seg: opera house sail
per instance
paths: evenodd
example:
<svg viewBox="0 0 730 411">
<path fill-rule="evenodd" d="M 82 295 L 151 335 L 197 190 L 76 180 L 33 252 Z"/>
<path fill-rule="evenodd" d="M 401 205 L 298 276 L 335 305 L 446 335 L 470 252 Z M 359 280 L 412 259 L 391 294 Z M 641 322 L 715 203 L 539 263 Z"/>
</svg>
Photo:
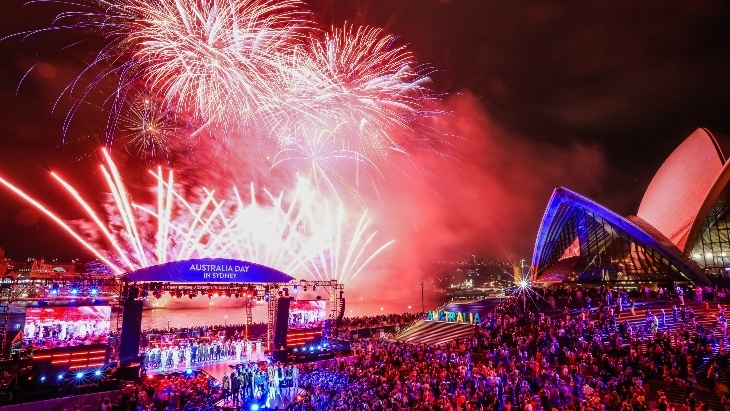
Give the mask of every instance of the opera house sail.
<svg viewBox="0 0 730 411">
<path fill-rule="evenodd" d="M 646 282 L 690 282 L 706 285 L 714 278 L 727 277 L 730 269 L 730 167 L 727 160 L 730 153 L 730 139 L 703 129 L 697 129 L 677 147 L 661 166 L 647 188 L 636 216 L 623 217 L 587 198 L 565 188 L 555 189 L 547 207 L 537 236 L 531 269 L 536 281 L 605 282 L 639 281 Z"/>
</svg>

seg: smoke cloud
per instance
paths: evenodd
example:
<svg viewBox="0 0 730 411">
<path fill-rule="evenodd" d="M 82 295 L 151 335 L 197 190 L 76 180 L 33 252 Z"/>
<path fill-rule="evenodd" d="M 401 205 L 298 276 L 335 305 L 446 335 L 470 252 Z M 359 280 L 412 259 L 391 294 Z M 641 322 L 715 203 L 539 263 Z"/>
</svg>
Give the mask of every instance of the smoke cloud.
<svg viewBox="0 0 730 411">
<path fill-rule="evenodd" d="M 574 141 L 565 146 L 534 142 L 523 136 L 513 134 L 496 124 L 474 95 L 463 93 L 445 100 L 444 109 L 452 114 L 438 119 L 434 126 L 441 135 L 450 136 L 449 143 L 435 152 L 418 152 L 410 160 L 426 171 L 408 176 L 411 181 L 389 181 L 389 193 L 379 202 L 372 204 L 375 226 L 381 239 L 397 240 L 379 259 L 347 287 L 353 294 L 371 297 L 376 293 L 379 300 L 399 301 L 399 304 L 420 306 L 420 281 L 439 274 L 436 261 L 458 261 L 471 254 L 484 255 L 501 260 L 530 260 L 536 235 L 544 209 L 553 189 L 559 186 L 565 186 L 589 196 L 599 196 L 607 166 L 601 151 L 596 147 Z"/>
</svg>

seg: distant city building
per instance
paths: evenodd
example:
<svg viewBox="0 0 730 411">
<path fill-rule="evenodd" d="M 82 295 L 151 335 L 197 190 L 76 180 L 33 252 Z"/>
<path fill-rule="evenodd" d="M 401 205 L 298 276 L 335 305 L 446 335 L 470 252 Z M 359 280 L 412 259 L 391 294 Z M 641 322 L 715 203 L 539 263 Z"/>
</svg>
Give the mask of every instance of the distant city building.
<svg viewBox="0 0 730 411">
<path fill-rule="evenodd" d="M 706 129 L 697 129 L 675 149 L 656 173 L 645 193 L 636 216 L 622 217 L 603 206 L 566 188 L 559 188 L 555 190 L 548 204 L 537 236 L 531 269 L 532 277 L 541 282 L 569 281 L 574 282 L 690 282 L 710 285 L 710 279 L 730 277 L 730 160 L 730 138 L 712 133 Z"/>
<path fill-rule="evenodd" d="M 21 277 L 34 278 L 47 278 L 63 276 L 67 276 L 71 277 L 80 275 L 84 269 L 74 262 L 69 263 L 47 262 L 42 258 L 40 259 L 29 259 L 27 263 L 21 265 L 17 271 Z"/>
<path fill-rule="evenodd" d="M 0 276 L 14 275 L 16 268 L 16 263 L 6 257 L 4 249 L 0 248 Z"/>
</svg>

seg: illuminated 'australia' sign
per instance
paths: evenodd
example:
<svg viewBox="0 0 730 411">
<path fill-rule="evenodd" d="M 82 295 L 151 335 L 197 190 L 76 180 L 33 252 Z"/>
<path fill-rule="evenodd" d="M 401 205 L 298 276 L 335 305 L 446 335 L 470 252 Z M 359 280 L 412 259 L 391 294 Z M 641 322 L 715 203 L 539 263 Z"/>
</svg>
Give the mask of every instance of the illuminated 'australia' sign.
<svg viewBox="0 0 730 411">
<path fill-rule="evenodd" d="M 456 323 L 480 324 L 481 320 L 479 313 L 462 312 L 444 311 L 434 310 L 436 311 L 430 311 L 427 313 L 426 320 L 429 321 L 449 322 Z"/>
<path fill-rule="evenodd" d="M 291 276 L 273 268 L 251 262 L 229 259 L 215 258 L 213 259 L 197 259 L 171 262 L 141 269 L 130 273 L 125 276 L 126 280 L 141 282 L 207 283 L 282 283 L 294 280 Z"/>
</svg>

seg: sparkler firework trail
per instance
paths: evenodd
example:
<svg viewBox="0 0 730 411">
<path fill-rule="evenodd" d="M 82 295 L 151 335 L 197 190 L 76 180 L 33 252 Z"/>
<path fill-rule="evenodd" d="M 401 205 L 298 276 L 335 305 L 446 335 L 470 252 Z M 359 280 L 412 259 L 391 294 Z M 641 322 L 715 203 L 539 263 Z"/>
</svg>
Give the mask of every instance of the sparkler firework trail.
<svg viewBox="0 0 730 411">
<path fill-rule="evenodd" d="M 272 267 L 300 278 L 309 277 L 318 280 L 335 280 L 345 284 L 354 278 L 393 241 L 378 246 L 374 243 L 376 232 L 370 232 L 371 222 L 366 211 L 352 230 L 348 224 L 342 204 L 338 203 L 336 211 L 332 210 L 316 191 L 311 189 L 306 179 L 301 179 L 289 199 L 282 194 L 275 196 L 265 190 L 266 204 L 259 203 L 252 184 L 248 203 L 244 202 L 238 190 L 234 188 L 231 196 L 218 195 L 215 190 L 202 189 L 198 199 L 185 198 L 176 188 L 173 171 L 164 172 L 161 168 L 150 172 L 156 183 L 156 204 L 137 204 L 132 201 L 118 170 L 108 153 L 104 150 L 105 163 L 101 169 L 114 200 L 106 222 L 73 187 L 56 173 L 51 174 L 86 212 L 106 244 L 100 245 L 87 239 L 70 224 L 5 179 L 0 178 L 0 183 L 27 201 L 51 219 L 118 275 L 148 266 L 187 259 L 224 257 L 245 260 Z"/>
</svg>

